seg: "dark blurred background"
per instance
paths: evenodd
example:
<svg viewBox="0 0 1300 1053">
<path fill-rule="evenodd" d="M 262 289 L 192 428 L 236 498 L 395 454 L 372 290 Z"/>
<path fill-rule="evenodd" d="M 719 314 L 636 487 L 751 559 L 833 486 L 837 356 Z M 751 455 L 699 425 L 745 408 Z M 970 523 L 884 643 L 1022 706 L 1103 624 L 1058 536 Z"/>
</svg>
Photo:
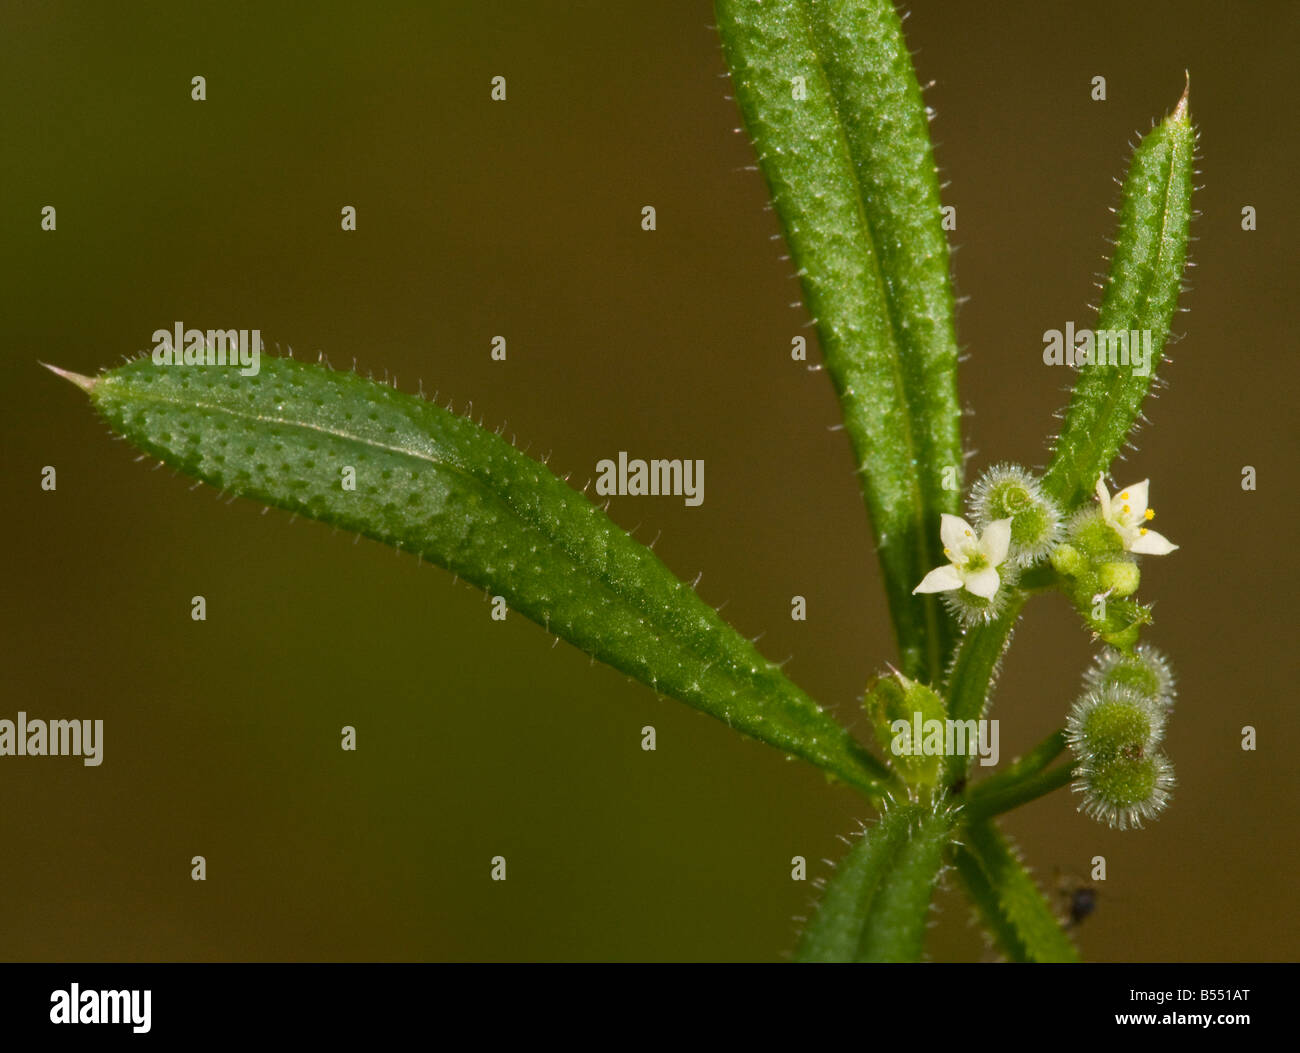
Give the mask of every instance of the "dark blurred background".
<svg viewBox="0 0 1300 1053">
<path fill-rule="evenodd" d="M 788 358 L 806 317 L 749 144 L 740 134 L 708 3 L 90 4 L 9 1 L 3 5 L 3 460 L 7 565 L 1 716 L 104 718 L 105 760 L 0 758 L 0 957 L 8 959 L 776 959 L 790 949 L 813 888 L 790 880 L 791 856 L 805 855 L 816 878 L 866 811 L 854 794 L 601 666 L 517 616 L 493 623 L 482 594 L 409 557 L 243 501 L 228 505 L 110 440 L 80 394 L 37 367 L 38 358 L 89 374 L 149 345 L 152 330 L 173 324 L 259 328 L 269 342 L 450 396 L 580 481 L 619 450 L 706 460 L 706 501 L 615 498 L 609 514 L 656 550 L 745 634 L 862 735 L 857 696 L 894 649 L 866 522 L 828 379 Z M 1192 288 L 1163 394 L 1117 483 L 1150 477 L 1160 527 L 1182 550 L 1145 566 L 1143 596 L 1158 603 L 1150 639 L 1174 660 L 1182 690 L 1167 742 L 1180 781 L 1173 809 L 1143 832 L 1115 833 L 1079 815 L 1068 791 L 1029 805 L 1004 823 L 1049 889 L 1106 856 L 1109 877 L 1078 938 L 1095 960 L 1295 959 L 1296 717 L 1293 271 L 1297 9 L 1292 3 L 916 3 L 905 25 L 930 105 L 947 202 L 958 206 L 955 265 L 972 475 L 999 458 L 1040 465 L 1068 375 L 1041 365 L 1043 330 L 1088 322 L 1130 141 L 1176 102 L 1187 67 L 1202 153 Z M 1004 762 L 1061 724 L 1092 648 L 1063 601 L 1033 603 L 1008 656 L 996 698 Z M 984 950 L 953 887 L 941 894 L 931 956 L 964 960 Z M 339 750 L 341 725 L 358 728 L 358 752 Z M 808 597 L 808 622 L 790 621 L 792 595 Z M 508 881 L 488 880 L 493 855 L 508 857 Z M 58 491 L 40 490 L 41 466 L 57 466 Z M 43 205 L 57 207 L 57 233 L 39 230 Z M 192 595 L 207 597 L 207 622 L 190 621 Z M 658 751 L 640 750 L 642 725 L 657 727 Z M 358 231 L 340 231 L 342 206 L 357 207 Z M 194 854 L 207 856 L 208 881 L 190 881 Z M 1258 751 L 1239 749 L 1244 724 L 1258 728 Z M 489 101 L 494 75 L 507 77 L 507 102 Z M 509 339 L 505 364 L 488 356 L 496 334 Z M 1258 491 L 1241 491 L 1242 466 L 1258 469 Z M 1094 75 L 1107 77 L 1108 101 L 1089 99 Z M 1241 231 L 1242 206 L 1256 207 L 1259 230 Z M 207 77 L 207 102 L 190 100 L 193 76 Z M 657 208 L 658 230 L 639 229 L 645 204 Z"/>
</svg>

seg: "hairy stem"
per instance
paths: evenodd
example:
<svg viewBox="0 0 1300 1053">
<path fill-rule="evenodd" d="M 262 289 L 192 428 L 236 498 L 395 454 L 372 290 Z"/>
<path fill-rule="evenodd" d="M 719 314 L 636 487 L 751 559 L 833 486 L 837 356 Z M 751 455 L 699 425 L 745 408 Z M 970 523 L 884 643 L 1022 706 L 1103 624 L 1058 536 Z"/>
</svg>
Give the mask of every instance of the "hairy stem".
<svg viewBox="0 0 1300 1053">
<path fill-rule="evenodd" d="M 968 821 L 975 821 L 1011 810 L 1067 784 L 1073 776 L 1074 764 L 1068 761 L 1054 768 L 1048 767 L 1066 748 L 1065 732 L 1059 729 L 1048 737 L 1031 751 L 1001 772 L 979 783 L 968 792 L 964 813 Z"/>
</svg>

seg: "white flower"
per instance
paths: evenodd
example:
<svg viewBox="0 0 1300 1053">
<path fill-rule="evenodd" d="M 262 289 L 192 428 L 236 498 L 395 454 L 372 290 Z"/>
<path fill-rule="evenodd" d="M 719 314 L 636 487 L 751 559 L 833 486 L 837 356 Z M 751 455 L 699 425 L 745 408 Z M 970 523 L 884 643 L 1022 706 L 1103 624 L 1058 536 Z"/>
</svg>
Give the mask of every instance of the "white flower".
<svg viewBox="0 0 1300 1053">
<path fill-rule="evenodd" d="M 1149 479 L 1121 490 L 1113 499 L 1104 484 L 1103 477 L 1099 475 L 1096 490 L 1104 520 L 1114 529 L 1121 539 L 1125 550 L 1133 553 L 1155 555 L 1167 554 L 1179 548 L 1162 535 L 1142 525 L 1153 518 L 1155 513 L 1148 505 Z"/>
<path fill-rule="evenodd" d="M 951 562 L 928 573 L 912 593 L 934 593 L 964 588 L 974 595 L 986 600 L 995 597 L 1001 583 L 997 568 L 1006 561 L 1011 539 L 1011 518 L 1000 519 L 990 523 L 979 537 L 963 518 L 945 513 L 941 518 L 940 532 L 945 554 Z"/>
</svg>

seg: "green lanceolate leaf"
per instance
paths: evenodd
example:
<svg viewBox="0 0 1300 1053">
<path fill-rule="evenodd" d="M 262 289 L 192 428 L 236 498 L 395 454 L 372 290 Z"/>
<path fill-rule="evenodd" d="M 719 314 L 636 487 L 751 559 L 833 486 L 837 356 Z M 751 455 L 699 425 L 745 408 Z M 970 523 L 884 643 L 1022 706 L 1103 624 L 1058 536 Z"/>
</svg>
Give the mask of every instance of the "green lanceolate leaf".
<svg viewBox="0 0 1300 1053">
<path fill-rule="evenodd" d="M 812 313 L 862 478 L 905 672 L 912 677 L 938 683 L 952 638 L 952 626 L 933 595 L 911 595 L 925 573 L 941 563 L 939 513 L 956 512 L 962 462 L 949 260 L 925 111 L 897 15 L 889 0 L 716 0 L 719 29 L 745 125 L 753 140 Z"/>
<path fill-rule="evenodd" d="M 885 768 L 658 560 L 584 497 L 498 436 L 430 402 L 348 373 L 264 355 L 259 373 L 248 378 L 226 367 L 160 365 L 143 358 L 91 379 L 74 377 L 112 428 L 138 447 L 183 472 L 222 489 L 338 526 L 414 553 L 504 597 L 509 605 L 581 649 L 667 695 L 680 699 L 759 740 L 806 759 L 871 795 L 888 779 Z M 344 485 L 352 472 L 355 490 Z"/>
<path fill-rule="evenodd" d="M 1097 332 L 1139 334 L 1145 350 L 1139 355 L 1129 354 L 1129 364 L 1093 363 L 1081 367 L 1044 482 L 1048 491 L 1068 508 L 1079 504 L 1090 495 L 1099 475 L 1106 471 L 1128 437 L 1155 376 L 1176 308 L 1186 259 L 1190 218 L 1195 137 L 1185 93 L 1173 112 L 1142 139 L 1135 152 L 1123 188 L 1118 234 L 1099 312 Z M 1146 361 L 1145 336 L 1150 333 L 1150 359 Z"/>
<path fill-rule="evenodd" d="M 955 855 L 956 866 L 967 892 L 979 911 L 983 921 L 1005 955 L 1013 961 L 1034 962 L 1075 962 L 1079 960 L 1078 952 L 1009 843 L 989 819 L 968 823 L 959 830 L 957 837 L 962 843 Z"/>
<path fill-rule="evenodd" d="M 800 942 L 796 958 L 804 962 L 891 962 L 916 961 L 921 957 L 930 902 L 955 814 L 946 808 L 902 803 L 886 810 L 878 823 L 858 840 L 840 864 Z"/>
</svg>

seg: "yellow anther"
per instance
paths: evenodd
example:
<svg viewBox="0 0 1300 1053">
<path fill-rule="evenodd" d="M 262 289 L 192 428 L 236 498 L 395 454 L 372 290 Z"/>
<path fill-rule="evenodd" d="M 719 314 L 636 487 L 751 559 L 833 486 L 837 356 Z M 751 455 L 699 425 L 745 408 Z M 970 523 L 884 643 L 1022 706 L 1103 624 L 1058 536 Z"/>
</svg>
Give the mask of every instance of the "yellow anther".
<svg viewBox="0 0 1300 1053">
<path fill-rule="evenodd" d="M 1128 504 L 1124 504 L 1122 508 L 1123 513 L 1127 515 L 1131 513 L 1131 508 Z"/>
<path fill-rule="evenodd" d="M 1126 491 L 1119 495 L 1121 500 L 1125 501 L 1129 500 L 1129 493 Z"/>
<path fill-rule="evenodd" d="M 945 547 L 943 550 L 944 556 L 951 556 L 952 554 L 949 548 Z"/>
<path fill-rule="evenodd" d="M 1144 513 L 1144 518 L 1149 521 L 1154 518 L 1155 513 L 1153 509 L 1147 508 Z"/>
<path fill-rule="evenodd" d="M 1144 536 L 1148 533 L 1148 529 L 1144 527 L 1140 528 L 1140 535 Z"/>
</svg>

